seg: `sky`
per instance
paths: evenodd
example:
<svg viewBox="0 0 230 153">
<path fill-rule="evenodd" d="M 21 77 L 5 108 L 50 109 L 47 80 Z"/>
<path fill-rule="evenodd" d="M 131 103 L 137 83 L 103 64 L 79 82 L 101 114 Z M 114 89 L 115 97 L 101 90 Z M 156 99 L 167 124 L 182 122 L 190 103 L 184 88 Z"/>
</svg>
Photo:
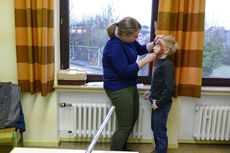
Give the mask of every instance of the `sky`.
<svg viewBox="0 0 230 153">
<path fill-rule="evenodd" d="M 73 13 L 75 14 L 79 14 L 79 16 L 82 16 L 82 14 L 95 14 L 96 9 L 97 10 L 100 10 L 108 5 L 108 3 L 112 3 L 114 5 L 115 13 L 120 15 L 120 16 L 119 20 L 124 17 L 129 16 L 133 17 L 139 21 L 142 25 L 149 25 L 150 27 L 151 18 L 151 14 L 152 0 L 107 0 L 70 0 L 70 6 L 72 5 L 77 7 L 73 9 Z M 80 7 L 78 7 L 78 4 L 80 4 Z"/>
<path fill-rule="evenodd" d="M 84 14 L 89 14 L 87 15 L 95 14 L 95 11 L 99 11 L 104 7 L 105 7 L 110 3 L 114 5 L 115 10 L 115 14 L 119 14 L 120 15 L 120 19 L 126 16 L 131 16 L 135 18 L 143 25 L 150 25 L 151 18 L 151 14 L 152 0 L 99 0 L 70 0 L 70 5 L 74 6 L 72 10 L 74 15 L 75 13 L 78 17 L 83 15 Z M 230 30 L 230 18 L 228 17 L 230 13 L 230 0 L 206 0 L 206 4 L 205 9 L 206 18 L 205 19 L 208 27 L 213 26 L 224 26 L 226 30 Z M 80 4 L 80 7 L 78 7 L 78 4 Z"/>
<path fill-rule="evenodd" d="M 230 16 L 229 18 L 230 10 L 230 0 L 206 0 L 205 12 L 206 16 L 207 24 L 209 26 L 224 26 L 226 30 L 230 30 Z"/>
</svg>

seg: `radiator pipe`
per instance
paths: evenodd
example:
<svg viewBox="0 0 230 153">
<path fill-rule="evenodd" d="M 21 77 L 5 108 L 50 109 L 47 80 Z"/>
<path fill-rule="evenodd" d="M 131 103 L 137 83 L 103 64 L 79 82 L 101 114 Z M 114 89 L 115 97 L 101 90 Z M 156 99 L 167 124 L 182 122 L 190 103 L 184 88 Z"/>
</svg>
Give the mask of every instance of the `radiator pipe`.
<svg viewBox="0 0 230 153">
<path fill-rule="evenodd" d="M 100 127 L 98 131 L 94 137 L 92 141 L 87 149 L 85 153 L 91 153 L 95 146 L 97 141 L 98 140 L 106 125 L 111 117 L 111 116 L 115 109 L 115 106 L 112 106 L 109 111 L 105 119 Z"/>
<path fill-rule="evenodd" d="M 73 104 L 60 103 L 57 105 L 60 107 L 71 107 L 72 105 Z"/>
</svg>

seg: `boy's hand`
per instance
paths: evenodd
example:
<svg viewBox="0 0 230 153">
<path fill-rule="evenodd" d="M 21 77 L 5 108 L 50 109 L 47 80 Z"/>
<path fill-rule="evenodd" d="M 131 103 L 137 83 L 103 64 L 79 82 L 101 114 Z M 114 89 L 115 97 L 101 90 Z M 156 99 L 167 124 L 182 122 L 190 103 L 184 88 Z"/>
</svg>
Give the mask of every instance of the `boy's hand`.
<svg viewBox="0 0 230 153">
<path fill-rule="evenodd" d="M 149 100 L 150 94 L 151 96 L 151 91 L 146 91 L 143 96 L 143 97 L 145 100 Z"/>
<path fill-rule="evenodd" d="M 152 100 L 152 106 L 153 110 L 156 110 L 158 108 L 156 104 L 156 100 Z"/>
</svg>

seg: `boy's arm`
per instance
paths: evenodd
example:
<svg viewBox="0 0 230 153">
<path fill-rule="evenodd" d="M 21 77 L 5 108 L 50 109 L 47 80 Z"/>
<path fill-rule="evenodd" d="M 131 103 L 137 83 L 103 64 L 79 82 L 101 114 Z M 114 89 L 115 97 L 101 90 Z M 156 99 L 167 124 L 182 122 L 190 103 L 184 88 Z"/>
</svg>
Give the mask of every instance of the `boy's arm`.
<svg viewBox="0 0 230 153">
<path fill-rule="evenodd" d="M 174 75 L 174 71 L 172 65 L 170 64 L 164 64 L 162 68 L 163 68 L 163 76 L 165 79 L 165 89 L 164 89 L 162 94 L 158 101 L 156 103 L 158 107 L 158 108 L 162 108 L 165 104 L 166 105 L 169 100 L 171 100 L 172 95 L 173 96 L 175 89 Z"/>
</svg>

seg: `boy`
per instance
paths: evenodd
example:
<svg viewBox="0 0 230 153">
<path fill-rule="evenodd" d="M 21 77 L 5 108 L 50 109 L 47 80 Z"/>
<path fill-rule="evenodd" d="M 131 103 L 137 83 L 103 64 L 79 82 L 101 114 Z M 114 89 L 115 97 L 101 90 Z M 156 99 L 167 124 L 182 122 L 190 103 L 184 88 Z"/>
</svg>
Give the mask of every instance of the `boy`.
<svg viewBox="0 0 230 153">
<path fill-rule="evenodd" d="M 154 52 L 158 57 L 158 61 L 152 77 L 151 85 L 151 89 L 148 91 L 143 95 L 144 99 L 148 100 L 151 102 L 152 106 L 151 127 L 154 135 L 155 144 L 155 148 L 153 152 L 160 153 L 167 153 L 168 143 L 167 130 L 166 126 L 169 110 L 170 112 L 172 101 L 172 97 L 174 93 L 175 88 L 174 75 L 174 71 L 173 66 L 168 56 L 176 52 L 178 45 L 173 36 L 169 35 L 170 36 L 165 36 L 157 40 L 156 41 L 154 49 L 153 47 Z"/>
</svg>

